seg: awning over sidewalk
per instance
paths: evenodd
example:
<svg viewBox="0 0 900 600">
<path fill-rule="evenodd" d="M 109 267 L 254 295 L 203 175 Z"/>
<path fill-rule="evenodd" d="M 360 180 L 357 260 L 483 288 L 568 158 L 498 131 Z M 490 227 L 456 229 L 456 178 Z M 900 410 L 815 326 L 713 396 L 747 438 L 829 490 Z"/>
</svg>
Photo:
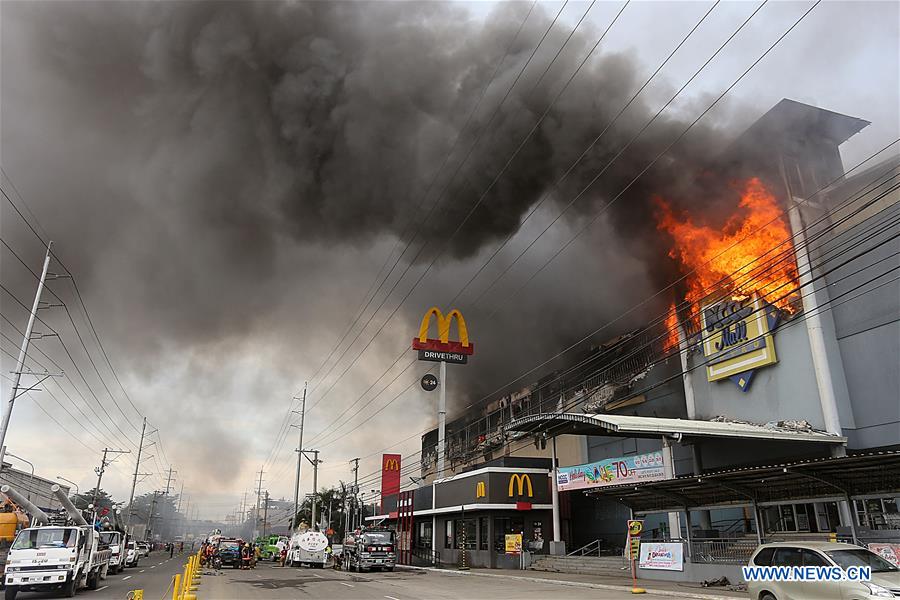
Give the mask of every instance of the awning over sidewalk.
<svg viewBox="0 0 900 600">
<path fill-rule="evenodd" d="M 512 420 L 506 427 L 506 431 L 530 433 L 551 432 L 555 435 L 584 435 L 653 438 L 665 437 L 684 438 L 718 438 L 783 440 L 837 444 L 844 444 L 847 438 L 818 431 L 798 430 L 774 426 L 772 427 L 743 423 L 603 414 L 559 413 L 541 413 Z"/>
<path fill-rule="evenodd" d="M 845 500 L 858 498 L 900 496 L 900 451 L 886 451 L 834 458 L 824 458 L 756 467 L 720 471 L 696 476 L 684 476 L 662 481 L 596 488 L 585 493 L 615 500 L 624 504 L 638 513 L 668 512 L 689 509 L 702 509 L 756 504 L 760 506 L 801 502 Z"/>
</svg>

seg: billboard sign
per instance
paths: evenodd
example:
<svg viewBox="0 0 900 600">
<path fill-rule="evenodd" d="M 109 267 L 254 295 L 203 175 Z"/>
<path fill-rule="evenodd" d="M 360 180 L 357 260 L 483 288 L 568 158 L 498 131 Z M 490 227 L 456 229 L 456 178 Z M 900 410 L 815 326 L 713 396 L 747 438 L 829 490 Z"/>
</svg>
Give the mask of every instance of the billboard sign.
<svg viewBox="0 0 900 600">
<path fill-rule="evenodd" d="M 639 565 L 640 569 L 682 571 L 683 569 L 683 545 L 680 543 L 667 543 L 645 542 L 640 545 L 639 556 Z"/>
<path fill-rule="evenodd" d="M 666 479 L 662 452 L 654 452 L 645 454 L 610 459 L 569 467 L 562 467 L 557 470 L 557 486 L 560 491 L 567 491 L 649 481 L 656 481 Z"/>
</svg>

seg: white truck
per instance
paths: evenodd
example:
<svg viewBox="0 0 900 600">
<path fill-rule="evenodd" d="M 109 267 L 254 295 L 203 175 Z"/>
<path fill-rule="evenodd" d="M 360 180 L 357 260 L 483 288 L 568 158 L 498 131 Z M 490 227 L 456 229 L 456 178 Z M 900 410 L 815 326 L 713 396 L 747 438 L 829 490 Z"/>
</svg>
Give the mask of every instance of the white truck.
<svg viewBox="0 0 900 600">
<path fill-rule="evenodd" d="M 46 525 L 50 520 L 35 506 L 35 512 L 43 516 L 38 521 L 43 525 L 24 529 L 18 532 L 10 548 L 4 576 L 5 590 L 5 600 L 15 600 L 19 591 L 61 592 L 68 597 L 73 597 L 81 586 L 96 590 L 101 580 L 107 577 L 111 552 L 108 546 L 101 541 L 100 534 L 91 527 L 57 484 L 50 488 L 68 513 L 70 525 Z M 16 499 L 21 495 L 4 484 L 0 491 Z"/>
<path fill-rule="evenodd" d="M 302 533 L 297 533 L 291 538 L 287 556 L 287 561 L 290 566 L 294 566 L 307 565 L 314 568 L 323 568 L 327 562 L 328 558 L 327 549 L 329 544 L 328 539 L 324 534 L 318 531 L 308 530 Z"/>
<path fill-rule="evenodd" d="M 112 574 L 118 573 L 124 570 L 126 558 L 126 547 L 124 534 L 118 531 L 101 531 L 99 535 L 101 545 L 105 545 L 110 551 L 109 567 L 108 571 Z"/>
<path fill-rule="evenodd" d="M 50 526 L 29 528 L 20 531 L 10 549 L 5 574 L 5 600 L 15 600 L 19 591 L 31 591 L 48 592 L 60 590 L 65 597 L 73 597 L 79 588 L 97 589 L 101 580 L 106 579 L 111 551 L 100 542 L 100 534 L 89 526 L 77 525 L 73 526 Z"/>
</svg>

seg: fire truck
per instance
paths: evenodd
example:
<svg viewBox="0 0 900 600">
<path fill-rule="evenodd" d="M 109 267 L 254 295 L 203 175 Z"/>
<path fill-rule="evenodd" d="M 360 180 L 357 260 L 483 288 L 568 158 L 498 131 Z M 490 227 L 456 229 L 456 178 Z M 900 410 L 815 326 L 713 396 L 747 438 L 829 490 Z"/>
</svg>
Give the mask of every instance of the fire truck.
<svg viewBox="0 0 900 600">
<path fill-rule="evenodd" d="M 384 527 L 369 527 L 350 533 L 344 540 L 342 552 L 342 568 L 346 571 L 353 570 L 359 572 L 368 571 L 372 569 L 380 569 L 393 572 L 396 562 L 395 531 Z"/>
</svg>

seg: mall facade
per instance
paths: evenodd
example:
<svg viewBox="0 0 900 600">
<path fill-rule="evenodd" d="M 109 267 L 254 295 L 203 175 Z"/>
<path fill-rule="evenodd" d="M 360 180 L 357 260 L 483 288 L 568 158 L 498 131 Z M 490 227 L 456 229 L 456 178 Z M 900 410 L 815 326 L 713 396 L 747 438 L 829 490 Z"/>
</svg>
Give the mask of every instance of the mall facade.
<svg viewBox="0 0 900 600">
<path fill-rule="evenodd" d="M 678 301 L 671 318 L 618 336 L 573 359 L 572 364 L 447 422 L 446 471 L 436 478 L 437 429 L 423 436 L 419 487 L 386 500 L 372 522 L 392 523 L 403 530 L 420 561 L 439 555 L 443 564 L 515 568 L 522 558 L 508 551 L 505 534 L 519 532 L 531 559 L 543 553 L 563 554 L 593 543 L 599 553 L 615 553 L 624 548 L 626 520 L 642 518 L 645 539 L 670 540 L 748 539 L 755 542 L 796 536 L 900 542 L 900 472 L 896 454 L 900 449 L 900 239 L 899 159 L 879 156 L 845 174 L 839 146 L 868 125 L 867 121 L 784 99 L 759 119 L 730 146 L 732 155 L 754 157 L 748 168 L 778 198 L 792 242 L 773 264 L 790 264 L 794 274 L 792 288 L 777 296 L 737 295 L 727 288 L 707 296 L 697 311 Z M 874 475 L 855 480 L 828 466 L 851 460 Z M 753 469 L 768 469 L 770 480 L 754 480 Z"/>
</svg>

